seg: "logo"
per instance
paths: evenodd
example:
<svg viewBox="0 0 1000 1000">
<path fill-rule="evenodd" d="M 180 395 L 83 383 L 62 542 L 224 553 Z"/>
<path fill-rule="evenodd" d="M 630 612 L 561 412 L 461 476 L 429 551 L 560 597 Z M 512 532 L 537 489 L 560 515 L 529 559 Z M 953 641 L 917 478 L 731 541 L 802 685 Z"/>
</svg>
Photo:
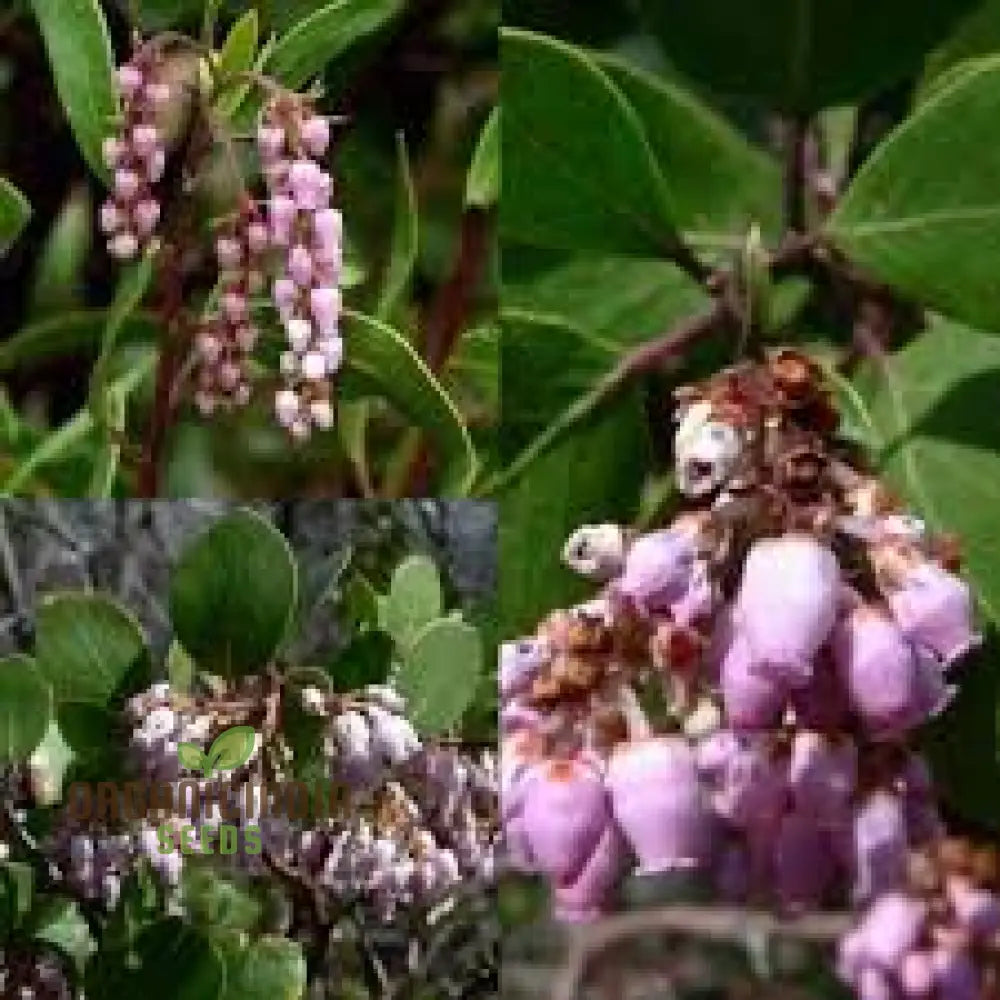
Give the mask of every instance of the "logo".
<svg viewBox="0 0 1000 1000">
<path fill-rule="evenodd" d="M 190 770 L 201 770 L 205 779 L 211 779 L 215 770 L 232 770 L 241 766 L 248 761 L 254 750 L 256 735 L 252 727 L 243 725 L 227 729 L 216 738 L 207 754 L 194 743 L 183 742 L 178 745 L 177 752 L 180 764 Z"/>
</svg>

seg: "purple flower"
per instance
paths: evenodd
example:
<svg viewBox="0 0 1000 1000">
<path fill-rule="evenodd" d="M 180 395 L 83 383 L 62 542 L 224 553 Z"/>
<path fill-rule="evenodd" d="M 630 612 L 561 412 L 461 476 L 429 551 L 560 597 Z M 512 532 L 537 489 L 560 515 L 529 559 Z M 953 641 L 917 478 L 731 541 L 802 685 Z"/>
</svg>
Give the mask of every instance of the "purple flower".
<svg viewBox="0 0 1000 1000">
<path fill-rule="evenodd" d="M 932 957 L 936 995 L 944 1000 L 983 1000 L 976 966 L 969 955 L 942 946 L 934 949 Z"/>
<path fill-rule="evenodd" d="M 593 917 L 601 912 L 607 893 L 617 879 L 623 855 L 620 834 L 614 825 L 609 795 L 601 779 L 593 769 L 577 761 L 559 760 L 540 765 L 525 790 L 522 811 L 527 848 L 539 869 L 547 875 L 553 884 L 558 915 L 565 919 Z"/>
<path fill-rule="evenodd" d="M 859 605 L 839 622 L 834 634 L 831 647 L 841 681 L 848 692 L 852 707 L 872 730 L 887 733 L 896 732 L 912 723 L 914 702 L 918 691 L 918 665 L 914 650 L 894 621 L 875 606 Z"/>
<path fill-rule="evenodd" d="M 754 662 L 748 640 L 729 625 L 728 630 L 730 640 L 720 668 L 721 688 L 728 724 L 737 729 L 759 729 L 772 728 L 780 722 L 787 700 L 788 690 L 782 683 L 753 671 Z M 726 622 L 719 626 L 726 629 Z"/>
<path fill-rule="evenodd" d="M 614 816 L 637 858 L 640 873 L 653 873 L 681 868 L 698 868 L 706 862 L 711 845 L 712 825 L 699 781 L 694 754 L 681 738 L 660 738 L 620 744 L 613 753 L 608 763 L 606 781 L 611 794 Z"/>
<path fill-rule="evenodd" d="M 864 902 L 899 888 L 904 884 L 907 870 L 908 842 L 903 804 L 899 796 L 885 791 L 876 791 L 858 808 L 854 821 L 854 869 L 855 877 L 853 895 L 856 902 Z"/>
<path fill-rule="evenodd" d="M 895 973 L 905 955 L 917 945 L 921 937 L 928 914 L 927 905 L 923 901 L 898 892 L 888 892 L 876 899 L 870 907 L 860 928 L 863 943 L 862 952 L 866 961 L 888 973 Z"/>
<path fill-rule="evenodd" d="M 833 552 L 809 535 L 791 533 L 775 538 L 761 539 L 754 544 L 746 558 L 735 610 L 736 627 L 746 637 L 758 672 L 767 677 L 796 686 L 804 685 L 813 677 L 815 657 L 830 633 L 836 618 L 840 584 L 839 566 Z"/>
<path fill-rule="evenodd" d="M 851 801 L 856 789 L 858 773 L 858 754 L 856 745 L 850 737 L 831 738 L 819 733 L 800 729 L 793 737 L 789 767 L 789 784 L 796 809 L 804 815 L 811 817 L 821 828 L 829 830 L 842 830 L 851 823 Z"/>
<path fill-rule="evenodd" d="M 904 633 L 914 642 L 930 650 L 948 664 L 955 662 L 981 643 L 981 636 L 974 631 L 972 620 L 972 600 L 968 586 L 957 576 L 930 562 L 922 562 L 912 569 L 903 582 L 901 587 L 888 595 L 890 607 Z"/>
<path fill-rule="evenodd" d="M 958 923 L 975 937 L 981 940 L 988 940 L 1000 930 L 1000 899 L 987 889 L 978 887 L 964 877 L 953 875 L 946 880 L 946 893 Z"/>
<path fill-rule="evenodd" d="M 616 586 L 619 592 L 630 599 L 642 610 L 648 613 L 668 611 L 673 603 L 681 600 L 688 591 L 697 555 L 694 539 L 688 530 L 667 529 L 647 534 L 636 540 L 625 556 L 624 568 Z"/>
<path fill-rule="evenodd" d="M 901 960 L 898 973 L 900 988 L 906 1000 L 917 1000 L 931 997 L 934 991 L 935 973 L 932 953 L 924 949 L 916 949 L 907 953 Z"/>
</svg>

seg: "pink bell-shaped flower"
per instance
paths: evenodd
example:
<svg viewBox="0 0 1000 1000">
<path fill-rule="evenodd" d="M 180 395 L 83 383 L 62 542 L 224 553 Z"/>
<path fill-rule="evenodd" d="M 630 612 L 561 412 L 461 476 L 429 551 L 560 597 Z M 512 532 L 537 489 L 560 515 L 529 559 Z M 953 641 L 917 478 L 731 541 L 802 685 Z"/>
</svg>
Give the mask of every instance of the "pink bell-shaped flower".
<svg viewBox="0 0 1000 1000">
<path fill-rule="evenodd" d="M 934 563 L 926 561 L 915 566 L 905 578 L 901 587 L 888 595 L 888 600 L 895 618 L 906 635 L 915 643 L 930 650 L 947 664 L 952 664 L 981 643 L 981 636 L 973 630 L 972 598 L 968 587 L 963 580 Z"/>
<path fill-rule="evenodd" d="M 594 769 L 576 760 L 556 760 L 539 765 L 526 787 L 521 809 L 526 846 L 538 869 L 550 879 L 555 893 L 568 893 L 564 902 L 572 913 L 594 915 L 602 910 L 605 895 L 614 883 L 610 872 L 621 859 L 621 839 L 612 819 L 611 800 L 602 780 Z"/>
<path fill-rule="evenodd" d="M 858 752 L 853 740 L 847 737 L 834 739 L 809 730 L 799 730 L 793 737 L 789 767 L 789 783 L 796 810 L 813 818 L 822 830 L 841 831 L 851 823 L 851 800 L 856 788 L 858 772 Z"/>
<path fill-rule="evenodd" d="M 656 531 L 639 537 L 627 552 L 623 570 L 615 585 L 617 592 L 631 600 L 643 613 L 663 613 L 669 611 L 671 605 L 681 600 L 689 590 L 697 556 L 694 537 L 690 531 L 675 528 Z"/>
<path fill-rule="evenodd" d="M 638 860 L 640 874 L 701 867 L 707 860 L 711 849 L 712 825 L 698 777 L 693 753 L 684 740 L 679 738 L 659 738 L 620 744 L 609 760 L 605 779 L 611 795 L 614 816 Z"/>
<path fill-rule="evenodd" d="M 726 720 L 734 729 L 762 729 L 775 727 L 781 720 L 787 699 L 787 690 L 783 683 L 753 670 L 753 658 L 749 644 L 745 637 L 737 631 L 731 629 L 730 643 L 721 663 L 720 677 Z"/>
<path fill-rule="evenodd" d="M 908 857 L 908 843 L 904 808 L 900 797 L 885 791 L 876 791 L 859 807 L 854 820 L 854 899 L 859 904 L 900 888 L 906 880 Z"/>
<path fill-rule="evenodd" d="M 735 607 L 735 625 L 748 641 L 756 670 L 764 676 L 796 687 L 808 683 L 813 676 L 815 657 L 835 624 L 840 586 L 840 570 L 834 553 L 810 535 L 790 533 L 779 537 L 759 539 L 752 547 L 745 560 L 742 579 Z"/>
<path fill-rule="evenodd" d="M 837 624 L 832 641 L 832 650 L 842 684 L 847 690 L 853 708 L 872 730 L 894 730 L 911 721 L 918 681 L 915 651 L 894 621 L 877 607 L 861 604 L 851 611 Z"/>
</svg>

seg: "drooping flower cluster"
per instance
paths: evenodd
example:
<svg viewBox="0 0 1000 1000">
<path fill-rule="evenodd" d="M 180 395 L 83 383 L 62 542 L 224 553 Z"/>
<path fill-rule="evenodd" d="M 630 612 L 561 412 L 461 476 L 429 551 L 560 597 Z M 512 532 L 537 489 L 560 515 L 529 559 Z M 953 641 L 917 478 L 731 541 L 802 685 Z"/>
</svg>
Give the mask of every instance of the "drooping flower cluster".
<svg viewBox="0 0 1000 1000">
<path fill-rule="evenodd" d="M 307 438 L 312 428 L 329 428 L 333 420 L 330 377 L 340 368 L 343 350 L 339 326 L 341 306 L 342 214 L 331 205 L 332 179 L 320 162 L 330 141 L 329 120 L 317 115 L 308 102 L 294 96 L 280 96 L 269 102 L 258 133 L 258 150 L 270 195 L 267 207 L 271 241 L 283 257 L 272 292 L 287 337 L 287 347 L 280 360 L 284 386 L 274 398 L 277 419 L 295 438 Z"/>
<path fill-rule="evenodd" d="M 997 859 L 993 848 L 975 848 L 962 840 L 944 839 L 931 850 L 914 855 L 907 877 L 897 888 L 878 897 L 862 915 L 857 925 L 841 941 L 838 958 L 838 974 L 864 1000 L 907 1000 L 921 997 L 936 1000 L 983 1000 L 997 996 L 1000 984 L 996 947 L 1000 923 L 1000 898 L 997 894 Z"/>
<path fill-rule="evenodd" d="M 248 197 L 241 206 L 235 218 L 229 221 L 216 238 L 216 250 L 220 279 L 218 308 L 202 319 L 196 341 L 198 368 L 196 375 L 195 404 L 204 416 L 210 415 L 219 407 L 229 408 L 247 404 L 251 395 L 248 362 L 258 339 L 258 330 L 251 315 L 250 296 L 263 288 L 269 237 L 268 228 L 256 204 Z"/>
<path fill-rule="evenodd" d="M 246 764 L 211 781 L 181 769 L 176 752 L 181 741 L 208 747 L 221 730 L 253 720 L 261 702 L 261 678 L 252 678 L 213 702 L 172 697 L 168 684 L 160 683 L 131 699 L 126 708 L 133 727 L 130 748 L 142 778 L 149 782 L 194 783 L 201 791 L 197 807 L 186 797 L 169 816 L 160 811 L 121 830 L 92 829 L 68 822 L 58 828 L 48 847 L 80 893 L 113 908 L 124 876 L 139 857 L 145 857 L 168 886 L 180 883 L 185 856 L 179 851 L 163 854 L 158 827 L 194 827 L 189 845 L 197 852 L 204 827 L 216 832 L 220 824 L 234 825 L 240 833 L 237 854 L 217 859 L 259 875 L 276 859 L 284 871 L 323 887 L 335 908 L 365 906 L 374 923 L 390 921 L 402 910 L 417 909 L 432 919 L 453 907 L 456 893 L 473 885 L 487 887 L 494 875 L 498 782 L 495 758 L 448 746 L 426 745 L 405 717 L 405 701 L 389 686 L 373 686 L 346 698 L 308 686 L 298 693 L 300 709 L 317 718 L 324 734 L 321 748 L 331 795 L 329 813 L 292 818 L 273 803 L 274 787 L 293 779 L 287 768 L 292 756 L 278 733 L 270 744 L 259 741 Z M 264 855 L 245 852 L 247 826 L 258 827 Z M 264 788 L 273 807 L 263 807 Z"/>
<path fill-rule="evenodd" d="M 122 103 L 122 119 L 117 134 L 106 138 L 103 145 L 103 157 L 109 169 L 113 171 L 113 187 L 111 195 L 100 209 L 100 225 L 107 238 L 108 251 L 116 258 L 124 260 L 134 259 L 153 237 L 160 219 L 161 206 L 154 189 L 163 177 L 166 165 L 166 153 L 157 121 L 161 108 L 171 97 L 171 86 L 162 79 L 162 55 L 155 46 L 145 45 L 137 48 L 129 62 L 119 67 L 117 77 Z"/>
<path fill-rule="evenodd" d="M 957 574 L 955 546 L 906 513 L 835 435 L 837 417 L 818 370 L 804 357 L 785 350 L 758 364 L 742 364 L 680 393 L 675 458 L 685 509 L 667 526 L 641 535 L 613 524 L 575 530 L 562 553 L 568 565 L 602 586 L 594 600 L 547 616 L 533 636 L 502 645 L 500 663 L 503 741 L 502 814 L 509 860 L 549 877 L 557 916 L 570 921 L 590 920 L 613 907 L 625 878 L 682 870 L 710 878 L 723 899 L 772 903 L 785 912 L 824 905 L 862 905 L 902 885 L 912 850 L 942 835 L 926 765 L 906 744 L 911 731 L 948 707 L 962 660 L 977 643 L 968 588 Z M 662 732 L 646 717 L 640 696 L 655 689 L 664 694 L 672 715 Z"/>
</svg>

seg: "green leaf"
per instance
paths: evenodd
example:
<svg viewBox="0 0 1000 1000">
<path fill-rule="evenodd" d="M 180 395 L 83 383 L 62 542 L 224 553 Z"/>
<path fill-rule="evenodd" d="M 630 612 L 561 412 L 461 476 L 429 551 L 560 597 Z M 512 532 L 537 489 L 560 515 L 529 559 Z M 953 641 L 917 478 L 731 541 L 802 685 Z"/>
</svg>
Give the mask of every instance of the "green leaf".
<svg viewBox="0 0 1000 1000">
<path fill-rule="evenodd" d="M 20 927 L 32 908 L 35 893 L 34 872 L 27 862 L 3 861 L 0 865 L 0 909 L 6 911 L 6 920 L 8 927 Z M 0 921 L 0 932 L 6 929 Z"/>
<path fill-rule="evenodd" d="M 102 145 L 104 138 L 113 132 L 120 110 L 114 79 L 113 54 L 107 25 L 99 0 L 30 0 L 43 37 L 60 101 L 84 158 L 97 176 L 107 179 L 109 172 L 103 160 Z"/>
<path fill-rule="evenodd" d="M 87 959 L 96 947 L 88 925 L 76 901 L 49 897 L 31 914 L 29 931 L 33 940 L 54 947 L 71 959 L 78 971 L 82 971 Z"/>
<path fill-rule="evenodd" d="M 399 132 L 397 139 L 399 170 L 399 185 L 395 213 L 395 220 L 389 258 L 375 315 L 379 320 L 386 321 L 392 316 L 394 311 L 402 302 L 417 262 L 419 234 L 418 210 L 412 174 L 404 136 Z"/>
<path fill-rule="evenodd" d="M 501 57 L 504 70 L 503 95 L 501 231 L 510 239 L 541 246 L 656 256 L 670 251 L 675 245 L 674 207 L 667 186 L 642 127 L 640 119 L 617 86 L 591 56 L 561 41 L 518 29 L 501 28 Z"/>
<path fill-rule="evenodd" d="M 590 415 L 575 430 L 513 477 L 499 494 L 500 609 L 501 633 L 504 637 L 533 632 L 540 618 L 556 607 L 569 605 L 593 590 L 563 565 L 560 554 L 569 533 L 583 523 L 607 521 L 630 524 L 638 511 L 641 488 L 650 461 L 645 416 L 637 393 L 633 391 L 602 411 Z"/>
<path fill-rule="evenodd" d="M 251 7 L 235 22 L 219 52 L 216 70 L 220 78 L 224 80 L 229 76 L 245 73 L 253 67 L 256 56 L 259 36 L 259 20 L 257 10 Z"/>
<path fill-rule="evenodd" d="M 404 560 L 393 572 L 387 601 L 385 607 L 384 629 L 401 646 L 408 646 L 423 627 L 443 614 L 443 598 L 439 573 L 434 562 L 425 556 L 413 555 Z"/>
<path fill-rule="evenodd" d="M 28 758 L 44 737 L 49 723 L 50 701 L 49 689 L 39 675 L 34 661 L 24 656 L 16 655 L 0 659 L 0 763 L 22 762 Z"/>
<path fill-rule="evenodd" d="M 185 863 L 182 876 L 182 890 L 185 909 L 194 923 L 209 932 L 222 931 L 248 931 L 252 929 L 260 916 L 261 908 L 260 903 L 252 897 L 243 885 L 215 870 L 209 864 Z"/>
<path fill-rule="evenodd" d="M 216 738 L 207 756 L 211 766 L 219 770 L 231 770 L 246 764 L 253 752 L 256 739 L 255 731 L 252 726 L 242 725 L 227 729 Z"/>
<path fill-rule="evenodd" d="M 103 439 L 95 459 L 90 483 L 87 494 L 89 499 L 106 499 L 112 496 L 117 476 L 125 433 L 126 402 L 124 393 L 110 385 L 104 392 L 104 397 L 100 407 L 103 418 Z"/>
<path fill-rule="evenodd" d="M 24 327 L 9 339 L 0 343 L 0 373 L 7 373 L 52 359 L 91 353 L 99 349 L 113 315 L 111 309 L 65 312 L 45 318 Z M 160 328 L 155 318 L 149 315 L 133 314 L 123 322 L 118 338 L 119 344 L 140 342 L 154 343 Z"/>
<path fill-rule="evenodd" d="M 5 254 L 19 236 L 31 215 L 31 206 L 23 194 L 7 180 L 0 176 L 0 255 Z"/>
<path fill-rule="evenodd" d="M 182 644 L 175 639 L 170 645 L 166 659 L 167 677 L 172 693 L 187 694 L 191 691 L 195 670 L 195 664 Z"/>
<path fill-rule="evenodd" d="M 186 742 L 182 742 L 178 744 L 177 751 L 178 760 L 182 767 L 192 770 L 200 771 L 204 769 L 208 762 L 208 758 L 200 747 L 195 744 Z"/>
<path fill-rule="evenodd" d="M 438 380 L 402 333 L 370 316 L 345 308 L 344 313 L 348 325 L 345 366 L 340 383 L 346 397 L 372 395 L 385 397 L 406 416 L 436 439 L 439 464 L 446 469 L 447 476 L 437 495 L 463 495 L 468 492 L 478 470 L 478 459 L 470 436 L 461 414 Z"/>
<path fill-rule="evenodd" d="M 996 513 L 1000 499 L 1000 424 L 995 418 L 1000 379 L 1000 338 L 939 317 L 931 317 L 929 327 L 889 358 L 889 380 L 866 368 L 857 380 L 857 400 L 878 458 L 879 468 L 933 528 L 955 531 L 961 540 L 965 569 L 984 611 L 994 623 L 1000 624 L 1000 536 L 996 529 Z"/>
<path fill-rule="evenodd" d="M 483 128 L 471 163 L 466 183 L 465 203 L 467 207 L 486 209 L 496 204 L 499 198 L 501 169 L 501 110 L 499 106 L 492 111 Z"/>
<path fill-rule="evenodd" d="M 51 687 L 57 702 L 70 701 L 104 705 L 133 668 L 149 656 L 141 626 L 128 612 L 108 598 L 99 595 L 79 593 L 65 593 L 43 597 L 37 613 L 36 646 L 38 670 Z"/>
<path fill-rule="evenodd" d="M 64 457 L 85 440 L 95 428 L 95 421 L 90 408 L 84 408 L 68 421 L 39 442 L 23 460 L 19 462 L 0 486 L 0 496 L 14 495 L 26 487 L 39 469 Z M 127 395 L 141 385 L 151 373 L 156 364 L 156 353 L 150 352 L 145 354 L 128 370 L 108 387 Z"/>
<path fill-rule="evenodd" d="M 996 277 L 1000 259 L 1000 148 L 995 141 L 995 128 L 1000 112 L 1000 56 L 982 60 L 926 101 L 866 161 L 829 222 L 829 233 L 842 250 L 881 280 L 955 318 L 983 328 L 1000 330 L 1000 299 L 996 294 Z"/>
<path fill-rule="evenodd" d="M 500 450 L 506 469 L 487 486 L 492 492 L 513 479 L 582 422 L 627 388 L 617 384 L 615 371 L 627 353 L 701 307 L 706 300 L 702 292 L 678 269 L 663 262 L 581 256 L 547 263 L 543 255 L 540 266 L 521 274 L 505 269 L 505 308 L 502 314 L 501 365 L 504 372 L 501 387 L 504 422 Z"/>
<path fill-rule="evenodd" d="M 644 132 L 668 187 L 672 202 L 672 218 L 688 241 L 698 246 L 728 245 L 730 240 L 746 232 L 754 222 L 765 231 L 777 235 L 780 231 L 781 181 L 780 170 L 772 157 L 751 146 L 743 136 L 704 103 L 673 80 L 656 77 L 614 56 L 599 56 L 599 64 L 624 95 L 640 119 Z"/>
<path fill-rule="evenodd" d="M 376 33 L 403 10 L 403 0 L 335 0 L 296 24 L 277 41 L 268 63 L 268 71 L 291 89 L 299 89 L 359 41 Z"/>
<path fill-rule="evenodd" d="M 877 9 L 863 0 L 843 0 L 834 4 L 817 0 L 773 0 L 765 5 L 751 5 L 735 0 L 706 0 L 696 4 L 640 0 L 640 7 L 671 62 L 682 71 L 705 82 L 713 90 L 757 97 L 784 111 L 812 112 L 831 104 L 853 102 L 919 68 L 924 54 L 972 4 L 975 0 L 930 0 L 917 4 L 904 0 L 881 0 Z"/>
<path fill-rule="evenodd" d="M 139 965 L 135 995 L 142 995 L 145 1000 L 203 1000 L 220 995 L 225 983 L 225 970 L 205 934 L 187 925 L 178 917 L 171 917 L 160 921 L 142 932 L 136 943 Z"/>
<path fill-rule="evenodd" d="M 34 272 L 31 296 L 31 316 L 36 319 L 56 313 L 64 313 L 80 305 L 84 291 L 83 267 L 91 246 L 92 206 L 89 191 L 85 186 L 79 186 L 72 191 L 52 226 Z"/>
<path fill-rule="evenodd" d="M 306 964 L 301 945 L 294 941 L 275 936 L 266 936 L 255 939 L 248 947 L 227 949 L 226 960 L 226 991 L 221 1000 L 301 1000 L 306 994 Z"/>
<path fill-rule="evenodd" d="M 296 607 L 298 583 L 296 562 L 286 540 L 276 528 L 254 512 L 242 511 L 220 520 L 186 549 L 174 571 L 170 589 L 170 608 L 176 636 L 201 670 L 232 678 L 263 668 L 275 655 Z"/>
<path fill-rule="evenodd" d="M 952 32 L 926 59 L 922 78 L 918 90 L 918 99 L 924 100 L 943 77 L 952 73 L 965 61 L 1000 51 L 1000 0 L 987 0 L 978 4 L 957 24 Z"/>
<path fill-rule="evenodd" d="M 430 623 L 416 636 L 412 646 L 405 655 L 395 675 L 395 682 L 401 694 L 406 698 L 408 716 L 419 731 L 425 734 L 439 734 L 457 725 L 474 700 L 481 679 L 483 664 L 482 638 L 474 627 L 451 618 L 443 618 Z"/>
</svg>

